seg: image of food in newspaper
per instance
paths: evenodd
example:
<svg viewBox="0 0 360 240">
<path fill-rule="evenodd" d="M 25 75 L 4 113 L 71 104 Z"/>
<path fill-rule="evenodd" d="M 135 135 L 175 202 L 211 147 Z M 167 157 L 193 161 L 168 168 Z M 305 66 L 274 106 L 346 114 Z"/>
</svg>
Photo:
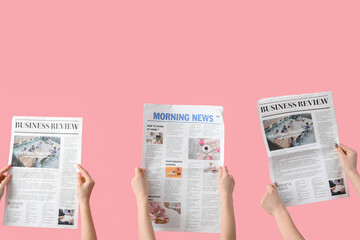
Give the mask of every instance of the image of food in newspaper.
<svg viewBox="0 0 360 240">
<path fill-rule="evenodd" d="M 313 123 L 311 113 L 306 113 L 304 114 L 291 115 L 284 117 L 280 117 L 262 121 L 263 122 L 265 133 L 270 151 L 295 147 L 315 143 L 316 141 Z"/>
<path fill-rule="evenodd" d="M 203 173 L 208 173 L 217 174 L 219 171 L 219 166 L 215 163 L 211 161 L 204 167 L 203 168 Z"/>
<path fill-rule="evenodd" d="M 168 209 L 171 209 L 176 211 L 177 212 L 179 213 L 177 214 L 181 214 L 181 203 L 179 202 L 164 202 L 164 206 Z"/>
<path fill-rule="evenodd" d="M 180 220 L 181 208 L 180 203 L 175 203 L 163 202 L 165 203 L 159 202 L 151 202 L 151 200 L 148 204 L 149 208 L 150 216 L 152 222 L 157 225 L 160 225 L 168 227 L 179 227 L 180 225 Z"/>
<path fill-rule="evenodd" d="M 163 133 L 161 132 L 147 132 L 146 135 L 145 139 L 147 144 L 163 144 Z"/>
<path fill-rule="evenodd" d="M 166 167 L 165 172 L 166 170 L 165 177 L 168 178 L 182 178 L 182 167 Z"/>
<path fill-rule="evenodd" d="M 189 138 L 189 148 L 188 157 L 189 159 L 198 160 L 220 160 L 220 150 L 221 152 L 220 144 L 220 140 L 216 139 L 202 138 Z"/>
<path fill-rule="evenodd" d="M 59 209 L 58 220 L 58 225 L 74 225 L 74 216 L 75 210 L 73 209 Z"/>
<path fill-rule="evenodd" d="M 334 196 L 339 195 L 346 194 L 346 190 L 345 188 L 344 179 L 342 178 L 340 179 L 329 180 L 330 189 L 331 191 L 331 195 Z"/>
<path fill-rule="evenodd" d="M 59 168 L 60 148 L 60 137 L 31 136 L 14 136 L 13 149 L 12 161 L 11 165 L 14 167 L 24 167 L 47 168 Z"/>
</svg>

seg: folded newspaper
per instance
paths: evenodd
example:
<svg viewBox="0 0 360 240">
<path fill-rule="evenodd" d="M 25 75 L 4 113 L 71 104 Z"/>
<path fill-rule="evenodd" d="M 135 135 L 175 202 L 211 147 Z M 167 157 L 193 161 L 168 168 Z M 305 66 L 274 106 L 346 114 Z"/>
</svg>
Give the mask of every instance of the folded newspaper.
<svg viewBox="0 0 360 240">
<path fill-rule="evenodd" d="M 82 118 L 61 118 L 39 117 L 13 117 L 12 126 L 12 131 L 9 162 L 12 166 L 10 173 L 14 176 L 7 188 L 4 217 L 3 225 L 11 226 L 45 227 L 58 228 L 77 228 L 78 204 L 76 193 L 76 165 L 81 162 Z"/>
<path fill-rule="evenodd" d="M 143 136 L 143 159 L 142 166 L 146 168 L 146 173 L 149 185 L 149 205 L 150 215 L 154 229 L 158 231 L 216 232 L 220 231 L 221 204 L 218 189 L 218 167 L 224 164 L 224 133 L 223 108 L 212 106 L 190 106 L 145 104 L 144 109 Z"/>
<path fill-rule="evenodd" d="M 262 99 L 258 102 L 258 109 L 262 133 L 269 158 L 269 163 L 270 175 L 272 182 L 276 182 L 280 195 L 286 206 L 296 205 L 316 202 L 347 197 L 349 197 L 347 183 L 344 173 L 341 168 L 338 156 L 334 146 L 339 140 L 331 91 L 320 93 L 287 96 Z"/>
</svg>

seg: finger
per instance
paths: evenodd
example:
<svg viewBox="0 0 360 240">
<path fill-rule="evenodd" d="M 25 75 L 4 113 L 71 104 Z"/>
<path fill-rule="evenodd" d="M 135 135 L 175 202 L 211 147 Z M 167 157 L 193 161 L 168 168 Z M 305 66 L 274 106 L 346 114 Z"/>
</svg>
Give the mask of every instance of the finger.
<svg viewBox="0 0 360 240">
<path fill-rule="evenodd" d="M 337 148 L 335 148 L 340 158 L 342 158 L 346 157 L 345 153 L 341 147 L 339 146 L 336 147 L 336 144 L 335 147 Z"/>
<path fill-rule="evenodd" d="M 8 171 L 11 167 L 11 165 L 8 165 L 8 166 L 0 170 L 0 175 L 1 175 Z"/>
<path fill-rule="evenodd" d="M 0 183 L 4 180 L 6 176 L 4 175 L 0 175 Z"/>
<path fill-rule="evenodd" d="M 347 154 L 354 151 L 354 150 L 342 144 L 340 144 L 340 148 Z"/>
<path fill-rule="evenodd" d="M 92 180 L 92 179 L 89 173 L 79 164 L 77 166 L 81 173 L 84 177 L 86 180 Z"/>
<path fill-rule="evenodd" d="M 76 175 L 77 185 L 81 185 L 83 183 L 81 174 L 79 173 L 81 172 L 77 172 Z"/>
<path fill-rule="evenodd" d="M 273 184 L 272 182 L 272 187 L 275 189 L 277 189 L 276 182 L 274 182 Z"/>
<path fill-rule="evenodd" d="M 223 174 L 228 175 L 228 170 L 226 166 L 224 166 L 223 170 Z"/>
<path fill-rule="evenodd" d="M 223 170 L 222 166 L 219 166 L 219 175 L 218 179 L 220 180 L 222 178 L 223 174 Z"/>
<path fill-rule="evenodd" d="M 0 184 L 1 186 L 5 186 L 9 183 L 12 178 L 12 174 L 8 174 Z"/>
<path fill-rule="evenodd" d="M 141 168 L 136 167 L 135 170 L 135 175 L 139 175 L 141 172 Z"/>
</svg>

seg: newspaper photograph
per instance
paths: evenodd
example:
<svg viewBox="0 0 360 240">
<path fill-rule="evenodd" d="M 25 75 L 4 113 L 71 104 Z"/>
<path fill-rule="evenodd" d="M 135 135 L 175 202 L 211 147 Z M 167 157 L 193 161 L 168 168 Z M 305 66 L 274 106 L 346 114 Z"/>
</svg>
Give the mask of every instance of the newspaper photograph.
<svg viewBox="0 0 360 240">
<path fill-rule="evenodd" d="M 12 167 L 9 172 L 13 175 L 12 179 L 7 188 L 3 224 L 10 226 L 44 227 L 53 228 L 77 228 L 78 208 L 78 203 L 76 195 L 76 180 L 77 164 L 81 163 L 82 118 L 29 117 L 13 117 L 11 141 L 9 159 L 9 163 Z"/>
<path fill-rule="evenodd" d="M 216 233 L 220 232 L 221 208 L 221 203 L 218 188 L 218 168 L 224 164 L 224 131 L 223 108 L 214 106 L 155 105 L 151 104 L 145 104 L 144 109 L 143 136 L 143 156 L 142 167 L 146 169 L 149 188 L 149 208 L 151 220 L 155 231 L 171 231 Z"/>
<path fill-rule="evenodd" d="M 258 100 L 258 109 L 262 134 L 269 159 L 269 166 L 271 181 L 276 183 L 280 195 L 286 206 L 297 205 L 316 202 L 347 197 L 349 196 L 347 184 L 344 173 L 341 168 L 338 156 L 334 147 L 335 143 L 339 144 L 339 140 L 334 108 L 333 100 L 331 92 L 308 94 L 277 97 Z"/>
</svg>

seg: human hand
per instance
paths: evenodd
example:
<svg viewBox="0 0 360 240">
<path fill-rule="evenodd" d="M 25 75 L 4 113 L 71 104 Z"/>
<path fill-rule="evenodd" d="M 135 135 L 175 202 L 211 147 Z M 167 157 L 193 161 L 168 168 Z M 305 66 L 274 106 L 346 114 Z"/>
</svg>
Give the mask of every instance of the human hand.
<svg viewBox="0 0 360 240">
<path fill-rule="evenodd" d="M 145 173 L 146 169 L 138 168 L 139 167 L 135 168 L 135 175 L 132 180 L 132 183 L 131 181 L 133 191 L 138 201 L 144 200 L 147 201 L 148 197 L 148 193 L 149 191 L 148 186 L 148 182 L 146 178 Z"/>
<path fill-rule="evenodd" d="M 340 159 L 340 163 L 342 168 L 345 172 L 346 175 L 350 174 L 354 172 L 357 172 L 357 152 L 342 144 L 338 145 L 339 144 L 335 144 L 335 148 L 338 154 Z"/>
<path fill-rule="evenodd" d="M 77 173 L 77 181 L 76 190 L 78 198 L 80 202 L 80 204 L 85 203 L 89 203 L 90 197 L 95 184 L 94 180 L 93 180 L 88 172 L 79 164 L 77 166 L 80 172 Z"/>
<path fill-rule="evenodd" d="M 266 191 L 265 195 L 261 201 L 261 204 L 264 209 L 270 214 L 274 216 L 278 213 L 279 213 L 285 210 L 286 212 L 286 209 L 283 202 L 280 197 L 278 193 L 278 190 L 275 184 L 276 183 L 272 184 L 267 184 L 266 187 Z"/>
<path fill-rule="evenodd" d="M 4 173 L 8 172 L 8 171 L 11 167 L 11 165 L 9 165 L 3 169 L 0 170 L 0 201 L 4 193 L 5 189 L 5 188 L 10 181 L 12 177 L 12 175 L 10 174 L 4 175 Z"/>
<path fill-rule="evenodd" d="M 219 191 L 221 198 L 232 197 L 232 194 L 234 189 L 235 183 L 234 179 L 232 175 L 228 174 L 228 170 L 226 166 L 222 167 L 220 165 L 219 170 L 219 176 L 218 181 Z"/>
</svg>

